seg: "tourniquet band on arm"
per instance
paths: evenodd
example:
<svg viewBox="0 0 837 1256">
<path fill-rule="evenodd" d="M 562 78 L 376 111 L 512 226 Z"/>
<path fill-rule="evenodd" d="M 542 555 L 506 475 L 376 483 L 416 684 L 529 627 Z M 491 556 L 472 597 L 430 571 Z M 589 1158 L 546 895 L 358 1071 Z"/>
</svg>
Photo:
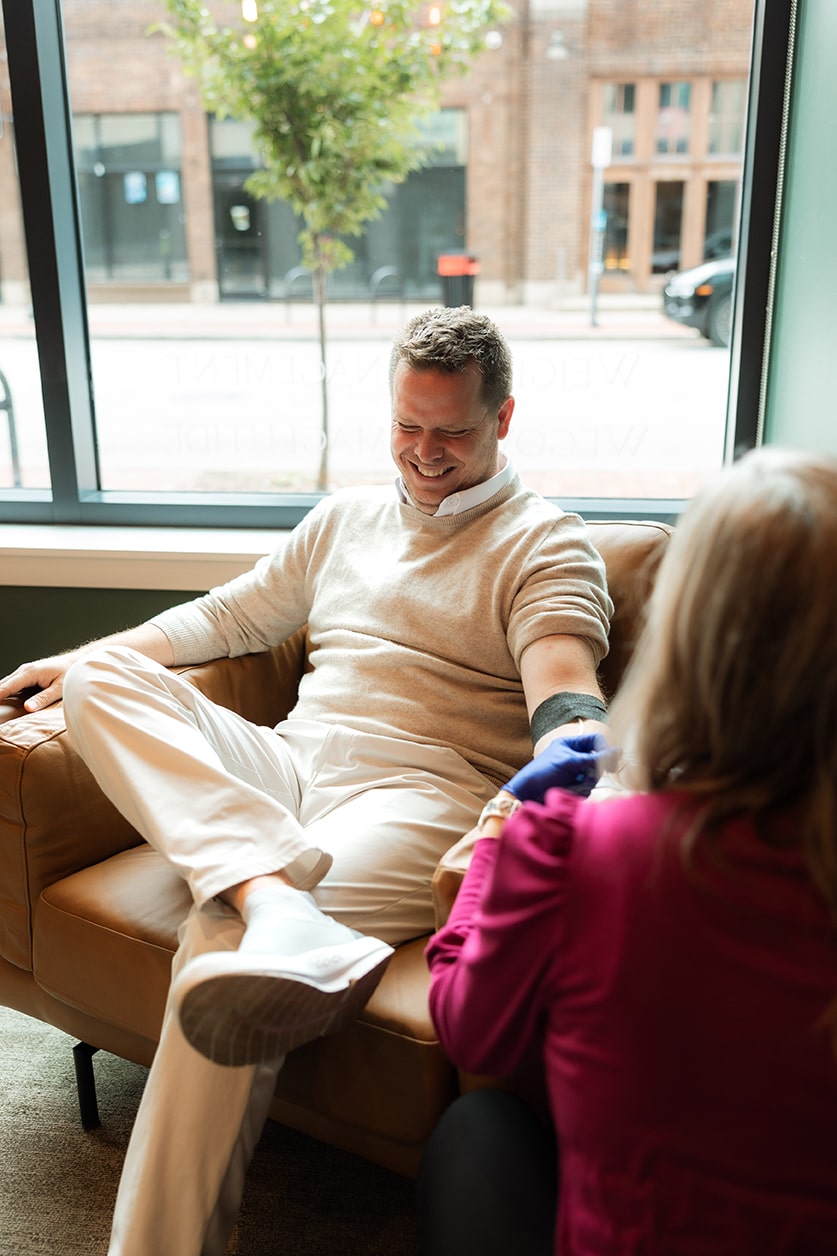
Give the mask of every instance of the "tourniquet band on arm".
<svg viewBox="0 0 837 1256">
<path fill-rule="evenodd" d="M 532 741 L 534 745 L 547 733 L 556 728 L 575 720 L 584 719 L 603 720 L 607 713 L 607 707 L 603 701 L 593 695 L 584 693 L 559 692 L 545 699 L 535 710 L 530 721 Z"/>
</svg>

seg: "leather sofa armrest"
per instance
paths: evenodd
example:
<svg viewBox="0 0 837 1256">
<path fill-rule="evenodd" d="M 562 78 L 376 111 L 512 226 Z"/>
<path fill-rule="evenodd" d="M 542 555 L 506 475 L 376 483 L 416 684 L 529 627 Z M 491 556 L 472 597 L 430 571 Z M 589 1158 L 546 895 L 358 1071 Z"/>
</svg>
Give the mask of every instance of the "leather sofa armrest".
<svg viewBox="0 0 837 1256">
<path fill-rule="evenodd" d="M 67 737 L 61 702 L 37 713 L 23 714 L 21 702 L 12 699 L 0 708 L 0 884 L 4 903 L 0 915 L 0 955 L 20 967 L 31 970 L 32 914 L 44 888 L 59 880 L 141 843 L 141 837 L 103 795 Z M 258 723 L 272 725 L 285 717 L 294 702 L 300 675 L 305 665 L 305 635 L 302 631 L 276 650 L 237 659 L 224 659 L 182 670 L 188 679 L 214 700 Z"/>
<path fill-rule="evenodd" d="M 0 704 L 0 725 L 22 716 L 26 714 L 23 705 L 24 697 L 11 697 L 3 700 Z"/>
<path fill-rule="evenodd" d="M 444 853 L 433 875 L 431 886 L 434 910 L 435 926 L 437 930 L 446 922 L 471 860 L 475 843 L 479 838 L 479 833 L 475 827 Z"/>
<path fill-rule="evenodd" d="M 100 792 L 87 769 L 68 741 L 61 703 L 40 711 L 0 722 L 0 884 L 3 888 L 3 907 L 0 916 L 0 955 L 20 967 L 31 969 L 31 917 L 43 888 L 70 874 L 139 843 L 141 839 Z"/>
</svg>

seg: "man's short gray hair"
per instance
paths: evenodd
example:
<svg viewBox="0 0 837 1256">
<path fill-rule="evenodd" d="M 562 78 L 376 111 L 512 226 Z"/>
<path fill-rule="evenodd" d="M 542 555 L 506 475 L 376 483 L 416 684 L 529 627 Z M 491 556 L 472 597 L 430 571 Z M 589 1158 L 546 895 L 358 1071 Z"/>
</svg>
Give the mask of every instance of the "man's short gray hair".
<svg viewBox="0 0 837 1256">
<path fill-rule="evenodd" d="M 402 362 L 413 371 L 437 371 L 451 374 L 463 372 L 473 363 L 482 377 L 481 397 L 487 408 L 496 411 L 511 394 L 512 378 L 512 363 L 510 350 L 502 334 L 490 318 L 474 312 L 468 305 L 452 308 L 432 308 L 412 318 L 394 341 L 390 361 L 389 381 L 392 388 L 397 367 Z"/>
</svg>

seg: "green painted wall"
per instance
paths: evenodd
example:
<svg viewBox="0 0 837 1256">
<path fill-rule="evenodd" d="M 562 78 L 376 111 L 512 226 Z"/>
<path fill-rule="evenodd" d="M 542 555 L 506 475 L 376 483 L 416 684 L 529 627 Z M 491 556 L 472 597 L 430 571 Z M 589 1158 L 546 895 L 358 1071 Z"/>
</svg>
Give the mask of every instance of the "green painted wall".
<svg viewBox="0 0 837 1256">
<path fill-rule="evenodd" d="M 195 597 L 195 592 L 169 591 L 20 587 L 3 587 L 0 591 L 0 675 L 7 674 L 20 663 L 64 651 L 82 642 L 133 626 L 164 609 Z"/>
<path fill-rule="evenodd" d="M 837 350 L 834 343 L 837 320 L 837 232 L 834 225 L 837 202 L 837 77 L 833 66 L 837 52 L 837 3 L 833 0 L 800 0 L 796 55 L 794 67 L 783 212 L 777 264 L 777 282 L 765 418 L 766 442 L 837 454 Z"/>
</svg>

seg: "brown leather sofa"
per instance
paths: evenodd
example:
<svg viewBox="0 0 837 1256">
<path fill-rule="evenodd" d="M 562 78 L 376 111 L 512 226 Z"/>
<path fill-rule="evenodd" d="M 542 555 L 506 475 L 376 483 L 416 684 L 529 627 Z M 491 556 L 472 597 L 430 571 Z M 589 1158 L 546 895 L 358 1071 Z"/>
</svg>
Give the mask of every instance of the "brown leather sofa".
<svg viewBox="0 0 837 1256">
<path fill-rule="evenodd" d="M 143 1064 L 151 1063 L 160 1026 L 178 925 L 188 908 L 189 894 L 182 881 L 109 804 L 67 742 L 60 703 L 42 713 L 22 716 L 19 703 L 0 706 L 0 1002 L 56 1026 L 79 1041 L 75 1053 L 83 1122 L 97 1124 L 91 1053 L 98 1048 Z M 415 1175 L 424 1141 L 463 1081 L 441 1050 L 428 1014 L 424 938 L 400 946 L 381 984 L 362 1014 L 341 1032 L 293 1051 L 281 1072 L 270 1115 L 296 1129 L 407 1175 Z M 601 669 L 605 691 L 614 693 L 633 647 L 647 595 L 671 530 L 663 524 L 610 521 L 591 525 L 592 538 L 604 557 L 615 608 L 609 654 Z M 185 669 L 190 681 L 210 697 L 261 724 L 274 724 L 290 710 L 305 662 L 305 639 L 302 633 L 274 651 Z M 437 901 L 442 915 L 458 883 L 461 859 L 453 858 L 437 872 Z"/>
</svg>

